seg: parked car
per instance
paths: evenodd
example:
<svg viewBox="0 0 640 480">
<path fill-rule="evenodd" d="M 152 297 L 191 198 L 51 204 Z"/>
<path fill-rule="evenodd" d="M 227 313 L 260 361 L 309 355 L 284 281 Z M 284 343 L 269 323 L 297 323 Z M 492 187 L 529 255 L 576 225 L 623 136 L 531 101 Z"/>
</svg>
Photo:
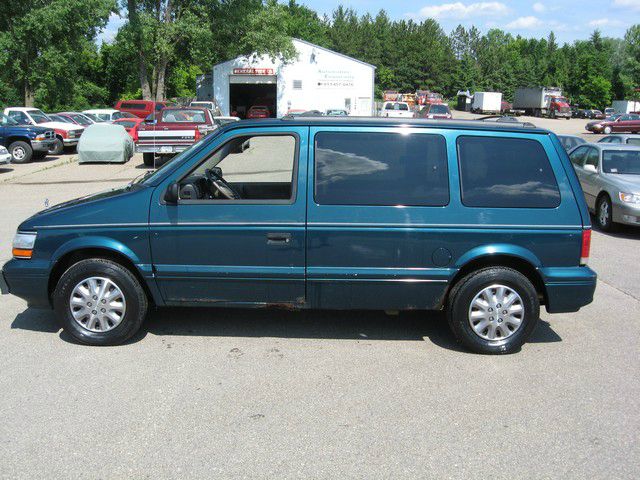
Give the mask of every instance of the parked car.
<svg viewBox="0 0 640 480">
<path fill-rule="evenodd" d="M 313 109 L 315 110 L 308 110 L 304 112 L 299 115 L 301 117 L 315 117 L 324 116 L 324 112 L 317 110 Z"/>
<path fill-rule="evenodd" d="M 11 118 L 21 125 L 38 125 L 47 128 L 53 129 L 55 133 L 55 137 L 48 152 L 49 154 L 56 155 L 63 153 L 65 147 L 75 147 L 85 127 L 64 122 L 58 122 L 51 119 L 43 112 L 39 109 L 27 107 L 11 107 L 4 110 L 4 114 Z"/>
<path fill-rule="evenodd" d="M 58 112 L 57 115 L 72 123 L 86 127 L 93 124 L 97 122 L 88 116 L 82 113 L 78 112 Z"/>
<path fill-rule="evenodd" d="M 88 127 L 81 138 L 78 147 L 78 163 L 125 163 L 133 156 L 134 150 L 134 142 L 123 126 L 111 123 L 98 123 Z"/>
<path fill-rule="evenodd" d="M 269 108 L 264 105 L 255 105 L 250 107 L 246 115 L 246 119 L 258 119 L 269 118 L 271 114 Z"/>
<path fill-rule="evenodd" d="M 583 110 L 583 118 L 592 119 L 605 119 L 606 117 L 604 113 L 603 114 L 600 110 L 590 109 L 586 109 L 588 110 Z"/>
<path fill-rule="evenodd" d="M 523 122 L 513 116 L 509 115 L 494 115 L 490 116 L 487 116 L 476 119 L 478 121 L 488 122 L 503 123 L 522 126 L 525 127 L 535 127 L 534 123 L 528 122 Z"/>
<path fill-rule="evenodd" d="M 0 144 L 7 149 L 11 157 L 13 163 L 27 163 L 33 158 L 39 159 L 45 157 L 53 146 L 55 141 L 55 133 L 53 129 L 31 125 L 19 125 L 16 121 L 4 114 L 0 112 Z"/>
<path fill-rule="evenodd" d="M 132 118 L 121 118 L 114 121 L 113 124 L 123 126 L 127 132 L 130 136 L 134 142 L 138 140 L 138 129 L 145 121 L 144 119 L 137 117 Z"/>
<path fill-rule="evenodd" d="M 585 129 L 594 133 L 599 133 L 610 134 L 614 132 L 619 133 L 625 132 L 634 133 L 640 132 L 640 114 L 614 114 L 614 115 L 603 120 L 586 123 Z"/>
<path fill-rule="evenodd" d="M 287 112 L 286 116 L 291 117 L 292 117 L 298 116 L 302 114 L 307 110 L 302 109 L 289 109 Z"/>
<path fill-rule="evenodd" d="M 604 111 L 605 117 L 608 117 L 616 113 L 616 111 L 614 108 L 610 107 L 607 108 L 606 107 Z"/>
<path fill-rule="evenodd" d="M 558 139 L 559 139 L 562 145 L 567 152 L 571 150 L 577 146 L 587 143 L 583 138 L 578 136 L 572 135 L 558 135 Z"/>
<path fill-rule="evenodd" d="M 188 105 L 191 107 L 200 107 L 209 109 L 212 113 L 212 115 L 217 116 L 221 116 L 222 114 L 221 110 L 220 109 L 216 104 L 215 102 L 211 101 L 193 101 Z"/>
<path fill-rule="evenodd" d="M 413 113 L 409 106 L 409 104 L 405 102 L 388 101 L 383 103 L 381 114 L 382 117 L 395 118 L 413 118 Z"/>
<path fill-rule="evenodd" d="M 162 157 L 163 161 L 187 148 L 204 136 L 218 128 L 209 109 L 197 107 L 168 107 L 163 109 L 157 114 L 158 120 L 153 124 L 148 124 L 146 121 L 138 126 L 137 132 L 136 151 L 143 153 L 144 164 L 148 166 L 154 165 L 157 157 Z"/>
<path fill-rule="evenodd" d="M 340 109 L 329 109 L 324 113 L 328 116 L 347 116 L 349 115 L 347 111 L 348 110 Z"/>
<path fill-rule="evenodd" d="M 144 119 L 151 114 L 157 113 L 165 107 L 176 106 L 173 102 L 158 102 L 147 100 L 121 100 L 116 103 L 114 108 L 119 111 L 128 113 Z"/>
<path fill-rule="evenodd" d="M 90 114 L 99 120 L 95 123 L 102 123 L 106 122 L 110 123 L 118 119 L 123 118 L 136 118 L 136 115 L 126 112 L 122 112 L 118 110 L 114 109 L 92 109 L 88 110 L 85 110 L 81 113 Z"/>
<path fill-rule="evenodd" d="M 580 106 L 576 105 L 570 105 L 570 109 L 572 118 L 584 118 L 584 110 L 578 107 Z"/>
<path fill-rule="evenodd" d="M 621 144 L 625 144 L 637 146 L 640 146 L 640 135 L 636 134 L 617 134 L 613 135 L 606 136 L 597 141 L 598 143 Z"/>
<path fill-rule="evenodd" d="M 215 124 L 217 127 L 221 127 L 229 123 L 232 123 L 240 121 L 240 118 L 239 118 L 235 116 L 213 116 L 213 120 Z"/>
<path fill-rule="evenodd" d="M 12 157 L 8 150 L 4 147 L 5 146 L 0 145 L 0 164 L 9 164 L 11 161 Z"/>
<path fill-rule="evenodd" d="M 591 231 L 588 211 L 577 178 L 555 135 L 546 130 L 497 123 L 313 117 L 239 122 L 222 127 L 164 167 L 132 184 L 44 210 L 20 224 L 13 245 L 13 258 L 2 267 L 0 289 L 25 299 L 31 307 L 53 307 L 65 331 L 80 342 L 98 345 L 125 343 L 140 327 L 150 306 L 276 306 L 296 309 L 445 310 L 449 325 L 459 341 L 472 351 L 495 354 L 517 351 L 535 329 L 541 304 L 551 313 L 576 311 L 593 300 L 597 275 L 587 265 Z"/>
<path fill-rule="evenodd" d="M 416 112 L 415 116 L 416 118 L 437 119 L 452 119 L 452 115 L 448 105 L 446 104 L 429 104 L 423 108 L 418 112 Z"/>
<path fill-rule="evenodd" d="M 589 211 L 595 212 L 596 224 L 604 231 L 614 230 L 617 224 L 623 224 L 640 226 L 640 146 L 616 145 L 604 143 L 596 143 L 577 147 L 568 154 L 579 179 Z"/>
</svg>

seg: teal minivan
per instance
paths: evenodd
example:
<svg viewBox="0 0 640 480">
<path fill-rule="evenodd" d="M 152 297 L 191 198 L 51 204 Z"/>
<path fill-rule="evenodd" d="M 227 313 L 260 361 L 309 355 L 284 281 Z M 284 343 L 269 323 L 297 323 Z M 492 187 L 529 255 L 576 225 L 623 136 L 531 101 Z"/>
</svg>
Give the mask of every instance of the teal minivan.
<svg viewBox="0 0 640 480">
<path fill-rule="evenodd" d="M 590 219 L 580 185 L 559 139 L 550 131 L 513 124 L 450 121 L 302 117 L 237 122 L 218 129 L 164 166 L 122 188 L 56 205 L 21 223 L 13 243 L 13 259 L 2 267 L 1 289 L 25 299 L 31 307 L 53 307 L 63 327 L 80 342 L 96 345 L 119 344 L 137 332 L 151 306 L 281 307 L 299 309 L 445 310 L 452 332 L 461 343 L 477 353 L 506 353 L 519 349 L 537 325 L 541 304 L 549 313 L 574 312 L 592 301 L 597 275 L 587 265 L 591 234 Z"/>
</svg>

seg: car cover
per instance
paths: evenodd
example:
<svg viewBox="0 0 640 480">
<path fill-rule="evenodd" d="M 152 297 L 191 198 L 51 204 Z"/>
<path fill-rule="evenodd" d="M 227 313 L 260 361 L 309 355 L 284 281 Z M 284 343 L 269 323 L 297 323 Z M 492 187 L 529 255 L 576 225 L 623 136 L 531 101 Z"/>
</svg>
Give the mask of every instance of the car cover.
<svg viewBox="0 0 640 480">
<path fill-rule="evenodd" d="M 77 148 L 79 159 L 79 163 L 125 163 L 133 156 L 134 150 L 134 144 L 132 139 L 123 126 L 119 125 L 103 123 L 97 123 L 89 126 L 85 129 L 80 138 Z"/>
</svg>

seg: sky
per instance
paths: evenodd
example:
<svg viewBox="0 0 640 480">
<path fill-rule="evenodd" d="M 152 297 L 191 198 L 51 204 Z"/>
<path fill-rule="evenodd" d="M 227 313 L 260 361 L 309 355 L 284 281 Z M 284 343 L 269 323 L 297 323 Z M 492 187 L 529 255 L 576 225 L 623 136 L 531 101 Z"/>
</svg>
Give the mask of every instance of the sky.
<svg viewBox="0 0 640 480">
<path fill-rule="evenodd" d="M 583 39 L 587 39 L 596 27 L 606 36 L 615 37 L 622 37 L 626 29 L 635 23 L 640 23 L 640 0 L 533 0 L 467 1 L 445 0 L 441 1 L 407 0 L 352 0 L 348 1 L 330 0 L 298 0 L 298 2 L 316 11 L 321 15 L 329 14 L 341 4 L 352 7 L 360 14 L 370 13 L 374 15 L 381 9 L 385 9 L 392 19 L 413 19 L 417 21 L 432 18 L 436 19 L 447 33 L 454 29 L 458 24 L 469 26 L 474 25 L 483 32 L 496 27 L 509 32 L 527 37 L 546 37 L 552 29 L 560 43 Z M 124 20 L 113 13 L 109 23 L 99 36 L 98 41 L 111 41 Z"/>
</svg>

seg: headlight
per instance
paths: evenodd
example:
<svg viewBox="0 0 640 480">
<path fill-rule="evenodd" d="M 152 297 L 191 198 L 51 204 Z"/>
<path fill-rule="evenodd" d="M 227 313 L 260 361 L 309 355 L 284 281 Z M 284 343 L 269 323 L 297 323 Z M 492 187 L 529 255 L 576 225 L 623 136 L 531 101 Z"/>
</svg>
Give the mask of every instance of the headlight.
<svg viewBox="0 0 640 480">
<path fill-rule="evenodd" d="M 46 134 L 37 134 L 35 138 L 36 141 L 42 141 L 46 139 Z"/>
<path fill-rule="evenodd" d="M 627 203 L 640 204 L 640 194 L 636 194 L 630 193 L 619 192 L 619 199 L 623 202 Z"/>
<path fill-rule="evenodd" d="M 5 155 L 9 153 L 7 149 L 4 146 L 0 146 L 0 154 Z"/>
<path fill-rule="evenodd" d="M 12 254 L 15 258 L 19 258 L 28 259 L 32 257 L 33 250 L 36 239 L 37 233 L 28 233 L 18 232 L 15 236 L 13 242 Z"/>
</svg>

